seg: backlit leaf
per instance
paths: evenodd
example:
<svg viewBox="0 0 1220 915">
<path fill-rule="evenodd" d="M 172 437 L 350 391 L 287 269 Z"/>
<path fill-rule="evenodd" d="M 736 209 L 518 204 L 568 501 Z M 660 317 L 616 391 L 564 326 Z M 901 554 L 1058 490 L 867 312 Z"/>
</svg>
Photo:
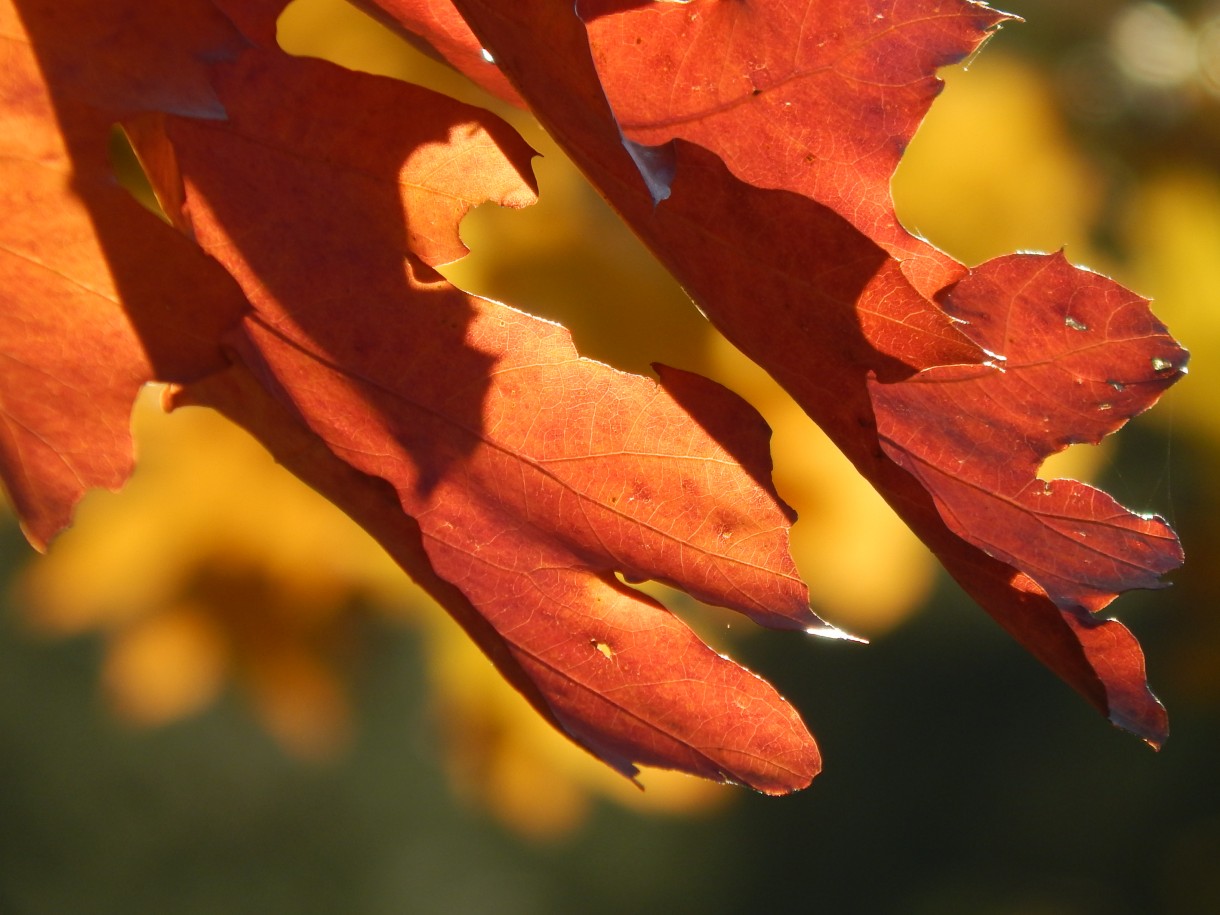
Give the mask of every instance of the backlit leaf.
<svg viewBox="0 0 1220 915">
<path fill-rule="evenodd" d="M 30 540 L 41 548 L 70 521 L 72 508 L 89 487 L 121 487 L 132 467 L 129 415 L 138 387 L 153 377 L 184 381 L 224 364 L 215 342 L 219 331 L 234 321 L 244 303 L 232 280 L 193 245 L 139 206 L 116 182 L 108 154 L 113 123 L 131 112 L 152 108 L 214 117 L 223 112 L 208 84 L 203 59 L 235 54 L 241 39 L 209 4 L 184 5 L 173 20 L 148 4 L 128 3 L 103 16 L 92 14 L 93 3 L 0 4 L 0 212 L 0 298 L 5 318 L 0 325 L 0 467 Z"/>
<path fill-rule="evenodd" d="M 1146 586 L 1181 561 L 1176 540 L 1160 522 L 1129 523 L 1089 487 L 1056 486 L 1069 511 L 1137 550 L 1145 575 L 1111 577 L 1085 606 L 1059 607 L 1038 584 L 1048 541 L 1011 538 L 1008 552 L 989 549 L 1011 503 L 979 492 L 955 518 L 941 493 L 938 502 L 904 462 L 896 463 L 876 431 L 900 423 L 890 416 L 910 383 L 926 389 L 927 371 L 940 366 L 975 366 L 944 373 L 981 372 L 1006 357 L 940 307 L 943 288 L 968 276 L 967 269 L 899 228 L 878 193 L 936 89 L 933 68 L 967 55 L 1002 17 L 977 3 L 835 2 L 732 4 L 699 0 L 686 4 L 609 3 L 582 7 L 589 23 L 550 3 L 520 3 L 509 8 L 479 0 L 455 0 L 477 36 L 545 125 L 733 343 L 772 374 L 830 436 L 989 613 L 1110 718 L 1157 744 L 1166 734 L 1164 711 L 1146 688 L 1139 646 L 1122 625 L 1089 617 L 1125 587 Z M 956 402 L 924 397 L 917 420 L 927 444 L 922 456 L 950 476 L 968 443 L 954 440 Z M 1001 315 L 1021 289 L 1025 279 L 985 265 L 973 288 L 996 276 L 1000 284 L 976 310 Z M 1036 324 L 1004 343 L 1035 363 L 1060 355 Z M 1032 310 L 1065 319 L 1079 281 L 1050 284 Z M 1154 346 L 1165 365 L 1145 391 L 1155 392 L 1182 373 L 1185 355 L 1166 337 Z M 1161 332 L 1141 302 L 1104 296 L 1093 324 L 1106 327 L 1112 308 Z M 1043 399 L 1071 403 L 1075 378 L 1064 372 L 1043 375 Z M 823 88 L 836 83 L 863 86 L 864 109 L 843 108 Z M 820 182 L 822 173 L 857 187 L 863 201 L 853 209 Z M 1010 492 L 1038 485 L 1035 461 L 1026 460 L 1006 484 Z M 1121 340 L 1105 337 L 1099 364 L 1131 357 Z M 1019 417 L 999 402 L 990 408 L 1023 428 L 1044 425 L 1041 415 Z M 890 53 L 863 62 L 855 47 L 883 43 Z M 1048 453 L 1072 441 L 1072 429 L 1055 429 Z M 818 124 L 846 123 L 837 140 L 824 140 Z M 1090 588 L 1091 570 L 1076 569 L 1073 587 Z M 803 127 L 785 126 L 783 102 L 802 110 L 790 116 Z M 984 465 L 979 475 L 998 478 L 1009 471 Z M 537 41 L 557 51 L 546 56 L 529 52 Z M 1153 363 L 1146 360 L 1130 370 L 1141 380 Z M 738 40 L 739 29 L 760 37 L 754 44 Z"/>
<path fill-rule="evenodd" d="M 562 328 L 454 290 L 426 266 L 453 254 L 444 246 L 469 202 L 446 188 L 470 173 L 482 180 L 469 193 L 514 204 L 530 199 L 529 150 L 477 112 L 432 92 L 270 52 L 250 52 L 216 78 L 229 117 L 224 123 L 172 118 L 162 126 L 182 173 L 191 231 L 242 283 L 256 312 L 229 342 L 254 377 L 345 464 L 392 483 L 402 520 L 382 541 L 396 556 L 423 548 L 434 574 L 459 590 L 440 589 L 443 604 L 478 624 L 512 678 L 572 736 L 627 773 L 635 761 L 745 782 L 772 793 L 805 785 L 817 768 L 817 752 L 794 711 L 763 681 L 712 651 L 666 610 L 613 576 L 667 581 L 708 602 L 734 607 L 771 626 L 802 629 L 820 627 L 786 549 L 790 514 L 770 489 L 766 427 L 745 404 L 710 381 L 664 369 L 661 384 L 578 358 Z M 355 95 L 380 101 L 375 110 L 417 113 L 379 131 L 383 144 L 368 143 L 367 115 L 346 102 Z M 285 446 L 227 401 L 223 406 L 280 455 Z M 301 86 L 302 105 L 255 87 Z M 299 450 L 280 459 L 312 482 Z M 326 493 L 350 511 L 347 496 L 332 487 Z M 419 580 L 420 556 L 408 564 Z"/>
</svg>

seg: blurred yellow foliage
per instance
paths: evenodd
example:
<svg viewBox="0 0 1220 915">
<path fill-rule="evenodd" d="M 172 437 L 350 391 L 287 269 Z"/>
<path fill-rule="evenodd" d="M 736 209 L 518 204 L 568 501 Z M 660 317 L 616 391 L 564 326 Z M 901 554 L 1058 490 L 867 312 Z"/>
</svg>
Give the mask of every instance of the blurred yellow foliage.
<svg viewBox="0 0 1220 915">
<path fill-rule="evenodd" d="M 341 745 L 348 719 L 339 663 L 350 642 L 350 612 L 357 597 L 385 606 L 404 607 L 418 599 L 402 574 L 359 527 L 276 465 L 257 443 L 218 415 L 196 409 L 166 417 L 147 395 L 137 404 L 133 425 L 139 446 L 139 470 L 121 494 L 94 493 L 82 504 L 74 527 L 58 539 L 47 556 L 31 564 L 23 580 L 22 602 L 32 626 L 44 632 L 65 635 L 98 629 L 110 635 L 103 677 L 108 697 L 123 716 L 139 723 L 161 723 L 199 709 L 216 697 L 227 674 L 247 687 L 264 726 L 288 747 L 306 756 L 324 755 Z"/>
<path fill-rule="evenodd" d="M 1176 167 L 1166 169 L 1142 183 L 1129 210 L 1124 230 L 1133 256 L 1130 279 L 1136 288 L 1156 291 L 1155 309 L 1191 350 L 1190 379 L 1170 391 L 1162 404 L 1148 419 L 1162 425 L 1167 435 L 1165 462 L 1165 499 L 1173 499 L 1170 450 L 1175 439 L 1182 438 L 1198 451 L 1199 465 L 1193 470 L 1205 478 L 1196 485 L 1208 496 L 1202 504 L 1178 506 L 1185 517 L 1182 531 L 1188 555 L 1188 569 L 1197 573 L 1178 580 L 1185 591 L 1179 599 L 1180 611 L 1176 617 L 1175 662 L 1167 674 L 1184 694 L 1213 708 L 1220 706 L 1220 618 L 1215 611 L 1220 595 L 1220 586 L 1207 559 L 1220 552 L 1220 537 L 1213 519 L 1220 493 L 1214 474 L 1220 442 L 1220 412 L 1216 407 L 1217 366 L 1220 355 L 1220 243 L 1220 174 Z"/>
<path fill-rule="evenodd" d="M 649 771 L 643 793 L 555 733 L 502 680 L 463 634 L 420 593 L 357 526 L 279 468 L 249 437 L 211 413 L 191 409 L 166 417 L 145 397 L 134 414 L 140 469 L 121 495 L 93 494 L 81 508 L 76 527 L 57 541 L 49 556 L 32 563 L 22 586 L 31 624 L 47 633 L 105 632 L 108 646 L 101 680 L 116 711 L 131 722 L 156 725 L 210 704 L 230 679 L 245 688 L 263 725 L 289 750 L 310 758 L 341 748 L 351 723 L 343 672 L 360 650 L 362 614 L 367 610 L 423 628 L 436 710 L 447 743 L 449 768 L 459 791 L 528 835 L 551 838 L 579 825 L 596 796 L 652 811 L 685 812 L 711 809 L 732 793 L 687 777 Z M 875 637 L 896 625 L 928 598 L 936 568 L 927 551 L 774 383 L 711 330 L 669 279 L 523 115 L 507 113 L 548 156 L 539 166 L 543 201 L 530 213 L 476 212 L 462 227 L 474 255 L 446 271 L 460 285 L 569 323 L 583 352 L 636 371 L 657 359 L 708 372 L 751 400 L 773 424 L 777 487 L 802 515 L 794 535 L 794 554 L 813 591 L 815 610 L 845 628 Z M 896 183 L 900 211 L 908 224 L 959 257 L 975 260 L 1015 248 L 1069 244 L 1081 256 L 1097 201 L 1088 166 L 1063 138 L 1040 75 L 992 49 L 971 74 L 956 73 L 910 151 Z M 284 14 L 282 40 L 289 50 L 424 83 L 485 103 L 485 98 L 351 8 L 332 0 L 299 0 Z M 1157 269 L 1185 278 L 1185 264 L 1219 288 L 1220 209 L 1215 186 L 1179 177 L 1149 191 L 1148 215 L 1134 231 Z M 1099 457 L 1093 448 L 1070 473 L 1084 475 Z M 1191 318 L 1171 315 L 1190 339 Z"/>
<path fill-rule="evenodd" d="M 1172 168 L 1143 181 L 1128 212 L 1125 232 L 1133 255 L 1129 279 L 1137 291 L 1155 290 L 1154 309 L 1191 351 L 1190 380 L 1169 390 L 1162 407 L 1150 414 L 1150 419 L 1194 432 L 1209 439 L 1213 448 L 1220 443 L 1220 411 L 1216 410 L 1217 368 L 1220 358 L 1220 313 L 1216 307 L 1220 300 L 1220 175 Z"/>
<path fill-rule="evenodd" d="M 1044 74 L 1032 65 L 1004 54 L 997 38 L 968 67 L 951 67 L 941 73 L 947 87 L 934 104 L 896 171 L 892 186 L 896 209 L 904 226 L 971 266 L 990 258 L 1020 250 L 1054 251 L 1065 247 L 1073 262 L 1097 264 L 1088 242 L 1089 230 L 1098 213 L 1102 189 L 1094 167 L 1069 141 Z"/>
<path fill-rule="evenodd" d="M 449 752 L 448 768 L 460 793 L 526 834 L 539 839 L 555 838 L 578 826 L 590 811 L 592 796 L 602 796 L 642 812 L 680 814 L 712 811 L 731 798 L 732 790 L 679 773 L 650 769 L 641 773 L 642 790 L 567 741 L 507 687 L 497 672 L 487 664 L 468 638 L 453 626 L 431 628 L 428 655 L 435 700 Z"/>
</svg>

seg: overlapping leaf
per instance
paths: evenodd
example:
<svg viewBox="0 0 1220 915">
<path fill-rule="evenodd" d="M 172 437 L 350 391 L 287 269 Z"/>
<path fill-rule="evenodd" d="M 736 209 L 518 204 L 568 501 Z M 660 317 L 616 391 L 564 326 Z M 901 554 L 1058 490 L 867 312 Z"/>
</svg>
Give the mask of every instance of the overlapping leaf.
<svg viewBox="0 0 1220 915">
<path fill-rule="evenodd" d="M 52 5 L 28 4 L 22 13 L 45 45 L 44 78 L 20 40 L 5 94 L 20 175 L 5 186 L 14 199 L 5 287 L 21 320 L 6 322 L 6 409 L 11 425 L 52 454 L 33 453 L 21 439 L 9 450 L 4 473 L 34 536 L 44 541 L 66 522 L 73 503 L 90 484 L 120 485 L 130 464 L 127 418 L 134 389 L 151 378 L 187 381 L 223 366 L 220 343 L 245 303 L 225 273 L 116 187 L 104 155 L 112 122 L 124 117 L 175 224 L 212 246 L 250 292 L 258 314 L 229 340 L 283 399 L 315 411 L 292 422 L 236 367 L 198 390 L 245 421 L 289 463 L 376 530 L 402 563 L 441 599 L 543 713 L 625 772 L 641 760 L 781 792 L 805 785 L 818 767 L 817 749 L 796 714 L 768 685 L 710 650 L 661 607 L 615 580 L 613 571 L 683 583 L 705 598 L 737 605 L 773 626 L 817 625 L 786 551 L 787 513 L 767 483 L 766 428 L 743 403 L 708 383 L 678 373 L 667 378 L 669 389 L 578 359 L 563 331 L 497 305 L 465 299 L 426 268 L 464 253 L 455 228 L 466 208 L 488 197 L 513 206 L 532 200 L 528 150 L 514 135 L 434 95 L 285 59 L 277 53 L 247 54 L 217 99 L 202 61 L 233 56 L 244 42 L 207 4 L 184 5 L 169 16 L 118 4 L 101 17 L 58 8 L 89 28 L 55 31 Z M 100 48 L 117 33 L 116 52 L 157 36 L 138 73 L 106 65 Z M 328 434 L 331 447 L 399 485 L 401 498 L 333 458 L 309 432 L 311 422 Z M 427 519 L 433 554 L 466 593 L 435 576 L 403 500 Z M 207 149 L 192 173 L 222 182 L 207 195 L 180 185 L 178 153 L 188 156 Z M 255 41 L 270 36 L 269 21 L 248 5 L 237 19 Z M 679 399 L 742 450 L 731 455 L 690 418 Z M 225 236 L 216 213 L 235 206 L 240 237 Z M 166 144 L 166 114 L 196 115 L 173 123 L 183 149 Z M 237 401 L 217 396 L 234 376 L 246 383 Z M 382 436 L 382 459 L 359 452 L 360 443 Z M 122 267 L 135 288 L 104 284 Z M 491 391 L 500 412 L 484 417 L 483 396 Z M 325 351 L 309 351 L 307 331 L 320 333 Z M 194 45 L 182 45 L 173 29 L 185 22 Z M 81 59 L 98 61 L 99 76 L 79 72 Z M 58 130 L 48 98 L 53 91 L 61 111 Z M 44 209 L 56 216 L 39 225 L 30 213 Z M 391 130 L 390 113 L 413 115 Z M 25 372 L 53 380 L 34 388 Z"/>
<path fill-rule="evenodd" d="M 265 49 L 215 69 L 212 82 L 227 114 L 223 120 L 151 116 L 127 122 L 165 200 L 182 201 L 172 217 L 237 278 L 254 311 L 225 343 L 244 367 L 182 394 L 182 399 L 215 404 L 245 424 L 291 467 L 369 525 L 388 547 L 465 625 L 515 684 L 568 733 L 625 773 L 643 761 L 778 792 L 805 786 L 820 765 L 816 748 L 797 715 L 768 684 L 706 647 L 680 620 L 614 577 L 662 579 L 775 627 L 805 629 L 819 625 L 786 550 L 790 515 L 768 483 L 767 428 L 744 402 L 708 381 L 666 369 L 661 384 L 578 358 L 565 331 L 501 305 L 466 297 L 429 268 L 463 253 L 456 224 L 482 198 L 519 206 L 534 199 L 528 147 L 496 119 L 431 92 Z"/>
<path fill-rule="evenodd" d="M 579 358 L 563 329 L 452 289 L 432 268 L 464 254 L 457 222 L 482 200 L 520 207 L 534 198 L 529 149 L 499 120 L 426 91 L 285 56 L 273 47 L 277 1 L 25 2 L 4 9 L 2 283 L 8 316 L 2 335 L 0 469 L 36 544 L 58 531 L 87 487 L 120 484 L 130 468 L 127 416 L 135 389 L 150 378 L 180 382 L 176 402 L 211 404 L 248 427 L 286 464 L 360 520 L 454 616 L 541 713 L 624 773 L 649 762 L 779 793 L 805 785 L 821 762 L 798 716 L 767 683 L 710 650 L 666 610 L 616 579 L 657 579 L 781 629 L 820 627 L 786 551 L 791 515 L 770 486 L 766 427 L 740 399 L 706 380 L 664 369 L 658 383 Z M 1121 625 L 1092 616 L 1125 588 L 1154 586 L 1180 559 L 1175 538 L 1160 519 L 1136 517 L 1088 486 L 1035 478 L 1041 459 L 1073 441 L 1094 441 L 1149 405 L 1183 371 L 1185 356 L 1135 296 L 1054 256 L 1005 258 L 971 271 L 902 230 L 889 205 L 888 176 L 939 86 L 934 68 L 969 54 L 1004 16 L 965 0 L 644 3 L 640 0 L 496 3 L 483 0 L 369 2 L 502 97 L 525 101 L 725 333 L 783 384 L 1000 624 L 1114 720 L 1156 743 L 1165 736 L 1164 712 L 1146 689 L 1140 648 Z M 113 184 L 103 150 L 115 121 L 128 129 L 177 232 L 142 211 Z"/>
<path fill-rule="evenodd" d="M 1051 372 L 1000 372 L 995 336 L 945 312 L 935 299 L 959 279 L 975 313 L 1003 315 L 1046 267 L 1032 259 L 987 266 L 974 274 L 902 230 L 893 218 L 886 185 L 898 156 L 939 87 L 934 67 L 965 57 L 1004 16 L 976 3 L 890 0 L 736 4 L 699 0 L 688 3 L 586 2 L 578 5 L 588 24 L 555 5 L 454 0 L 475 33 L 546 126 L 687 288 L 722 331 L 785 386 L 999 623 L 1115 721 L 1156 743 L 1165 737 L 1165 713 L 1145 687 L 1142 654 L 1125 627 L 1089 615 L 1125 588 L 1149 586 L 1181 560 L 1177 543 L 1161 521 L 1137 518 L 1088 487 L 1058 482 L 1051 487 L 1069 516 L 1089 527 L 1091 555 L 1134 556 L 1108 565 L 1061 563 L 1048 575 L 1044 557 L 1055 548 L 1035 509 L 1012 496 L 1042 488 L 1035 475 L 1041 458 L 1075 440 L 1092 440 L 1146 407 L 1183 371 L 1185 355 L 1140 304 L 1108 282 L 1078 271 L 1063 271 L 1021 310 L 1026 320 L 1001 342 L 1016 364 L 1054 362 Z M 1140 396 L 1110 400 L 1103 427 L 1070 409 L 1027 414 L 1030 382 L 1042 385 L 1037 402 L 1077 403 L 1076 386 L 1115 376 L 1116 362 Z M 1079 353 L 1057 345 L 1066 315 L 1084 308 L 1099 331 L 1095 347 Z M 994 434 L 984 449 L 971 447 L 970 435 L 1001 425 L 1034 445 L 1011 467 Z M 982 373 L 991 381 L 965 400 L 942 385 Z M 1117 314 L 1146 330 L 1134 338 L 1108 328 Z M 543 57 L 530 52 L 539 41 L 557 52 Z M 953 364 L 974 368 L 929 372 Z"/>
<path fill-rule="evenodd" d="M 133 4 L 111 20 L 91 12 L 93 3 L 0 5 L 0 296 L 5 320 L 0 324 L 0 419 L 0 468 L 31 541 L 42 547 L 69 522 L 73 506 L 90 487 L 119 488 L 130 472 L 132 461 L 128 419 L 137 389 L 153 377 L 187 381 L 223 363 L 215 335 L 236 318 L 244 301 L 229 277 L 190 243 L 139 206 L 115 181 L 108 154 L 111 126 L 125 114 L 154 107 L 209 117 L 221 113 L 200 60 L 234 54 L 242 43 L 236 31 L 208 5 L 184 7 L 175 21 L 145 4 Z"/>
</svg>

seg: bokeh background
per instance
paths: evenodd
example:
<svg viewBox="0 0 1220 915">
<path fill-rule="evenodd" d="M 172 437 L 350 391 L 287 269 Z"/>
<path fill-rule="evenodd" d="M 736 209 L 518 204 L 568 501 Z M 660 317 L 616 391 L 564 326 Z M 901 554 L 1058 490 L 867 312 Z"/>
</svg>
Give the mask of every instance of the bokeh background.
<svg viewBox="0 0 1220 915">
<path fill-rule="evenodd" d="M 827 769 L 806 792 L 775 800 L 666 773 L 646 772 L 643 793 L 552 733 L 350 521 L 284 473 L 247 437 L 202 410 L 161 414 L 154 391 L 135 410 L 140 469 L 121 495 L 93 494 L 47 557 L 35 557 L 8 514 L 0 522 L 0 913 L 421 913 L 822 912 L 1095 915 L 1220 912 L 1220 590 L 1216 468 L 1220 462 L 1220 3 L 1014 0 L 1005 7 L 1028 20 L 1005 28 L 966 68 L 955 68 L 894 182 L 899 211 L 908 226 L 969 264 L 1012 250 L 1057 250 L 1154 298 L 1156 312 L 1194 353 L 1190 374 L 1158 407 L 1099 448 L 1075 446 L 1044 473 L 1094 479 L 1135 509 L 1162 512 L 1176 524 L 1189 555 L 1171 590 L 1128 595 L 1112 608 L 1144 641 L 1152 684 L 1170 710 L 1174 736 L 1159 755 L 1111 727 L 1006 637 L 947 580 L 925 551 L 767 379 L 721 340 L 525 115 L 500 109 L 539 149 L 540 204 L 522 213 L 481 208 L 462 225 L 472 255 L 445 271 L 459 285 L 566 323 L 584 354 L 641 372 L 656 360 L 711 374 L 747 396 L 773 424 L 778 489 L 800 512 L 794 551 L 822 616 L 873 639 L 869 647 L 765 632 L 669 591 L 656 592 L 716 644 L 767 676 L 797 705 L 821 742 Z M 339 0 L 296 0 L 281 22 L 287 49 L 425 83 L 482 105 L 488 100 Z M 131 167 L 116 139 L 116 167 Z"/>
</svg>

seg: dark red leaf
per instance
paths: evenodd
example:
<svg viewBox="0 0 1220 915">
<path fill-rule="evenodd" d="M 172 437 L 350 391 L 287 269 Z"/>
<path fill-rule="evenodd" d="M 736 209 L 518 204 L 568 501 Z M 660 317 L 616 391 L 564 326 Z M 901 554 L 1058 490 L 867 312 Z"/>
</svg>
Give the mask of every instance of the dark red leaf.
<svg viewBox="0 0 1220 915">
<path fill-rule="evenodd" d="M 878 433 L 887 455 L 925 485 L 949 529 L 993 557 L 1021 567 L 1061 609 L 1101 610 L 1122 590 L 1162 587 L 1160 576 L 1182 562 L 1175 535 L 1161 518 L 1134 515 L 1101 491 L 1072 480 L 1042 481 L 1036 476 L 1043 459 L 1073 443 L 1095 443 L 1150 406 L 1184 371 L 1186 356 L 1147 308 L 1147 302 L 1103 277 L 1073 268 L 1061 255 L 1016 255 L 983 264 L 943 296 L 946 308 L 995 359 L 984 365 L 932 367 L 902 384 L 873 383 L 870 388 L 878 419 Z M 939 417 L 934 428 L 926 423 L 929 416 Z"/>
</svg>

